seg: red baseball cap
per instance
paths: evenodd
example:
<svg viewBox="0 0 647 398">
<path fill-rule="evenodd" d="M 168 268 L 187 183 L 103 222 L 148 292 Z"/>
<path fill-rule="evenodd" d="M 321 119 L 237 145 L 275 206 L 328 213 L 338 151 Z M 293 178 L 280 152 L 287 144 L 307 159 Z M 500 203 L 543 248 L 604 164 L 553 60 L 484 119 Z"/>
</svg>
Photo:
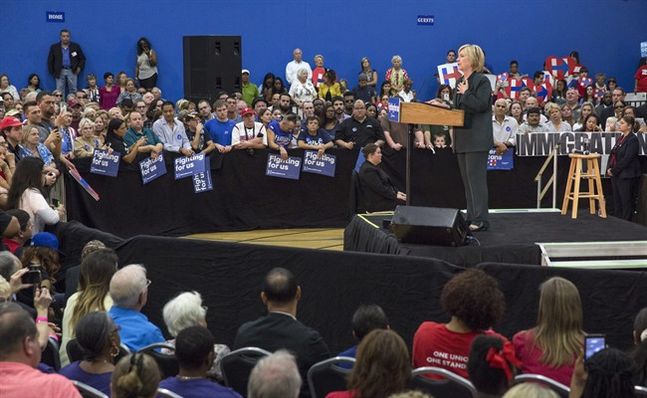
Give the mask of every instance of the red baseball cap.
<svg viewBox="0 0 647 398">
<path fill-rule="evenodd" d="M 12 127 L 22 126 L 22 122 L 18 119 L 14 117 L 10 116 L 5 116 L 0 122 L 0 131 Z"/>
<path fill-rule="evenodd" d="M 248 107 L 245 107 L 241 112 L 241 116 L 243 117 L 251 114 L 252 115 L 256 114 L 254 113 L 256 112 L 252 109 Z"/>
</svg>

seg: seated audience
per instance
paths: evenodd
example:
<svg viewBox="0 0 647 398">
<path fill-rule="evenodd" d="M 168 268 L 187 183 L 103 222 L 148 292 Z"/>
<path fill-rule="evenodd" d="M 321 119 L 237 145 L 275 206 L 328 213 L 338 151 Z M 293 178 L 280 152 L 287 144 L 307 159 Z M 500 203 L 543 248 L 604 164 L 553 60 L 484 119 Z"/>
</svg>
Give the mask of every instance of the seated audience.
<svg viewBox="0 0 647 398">
<path fill-rule="evenodd" d="M 382 152 L 380 147 L 375 144 L 368 144 L 361 149 L 366 159 L 360 168 L 358 175 L 359 182 L 361 190 L 361 206 L 367 211 L 372 212 L 393 210 L 398 201 L 406 201 L 406 194 L 397 190 L 390 178 L 379 166 L 382 160 Z"/>
<path fill-rule="evenodd" d="M 411 374 L 411 369 L 409 353 L 405 343 L 397 333 L 391 330 L 373 330 L 359 343 L 356 362 L 348 379 L 348 390 L 329 393 L 325 398 L 337 398 L 388 397 L 392 394 L 406 391 Z"/>
<path fill-rule="evenodd" d="M 119 153 L 123 161 L 129 164 L 134 162 L 137 156 L 139 147 L 145 144 L 144 136 L 138 140 L 131 146 L 127 147 L 124 141 L 126 133 L 126 123 L 123 119 L 115 118 L 108 123 L 108 127 L 106 135 L 105 144 L 111 152 L 113 151 Z"/>
<path fill-rule="evenodd" d="M 621 351 L 613 348 L 607 348 L 598 352 L 584 362 L 582 356 L 578 357 L 570 386 L 569 398 L 613 398 L 618 397 L 627 398 L 631 398 L 635 397 L 634 388 L 632 377 L 633 363 L 629 357 Z"/>
<path fill-rule="evenodd" d="M 179 367 L 179 372 L 177 376 L 170 377 L 162 381 L 158 386 L 169 390 L 185 398 L 222 397 L 240 398 L 239 394 L 228 388 L 207 379 L 208 371 L 212 368 L 215 355 L 213 349 L 215 340 L 210 331 L 203 326 L 190 326 L 180 331 L 175 341 L 175 354 Z"/>
<path fill-rule="evenodd" d="M 572 130 L 574 131 L 578 131 L 583 127 L 584 127 L 585 122 L 589 115 L 594 114 L 595 114 L 593 102 L 584 102 L 581 107 L 581 110 L 580 117 L 577 122 L 572 126 Z"/>
<path fill-rule="evenodd" d="M 207 151 L 208 146 L 206 140 L 204 126 L 198 113 L 192 112 L 188 112 L 181 120 L 185 126 L 185 131 L 190 142 L 193 150 L 196 153 L 204 152 L 206 154 L 210 153 L 213 147 L 209 148 L 211 150 Z"/>
<path fill-rule="evenodd" d="M 383 310 L 380 306 L 374 304 L 372 305 L 361 305 L 355 312 L 352 318 L 351 324 L 352 326 L 352 334 L 355 340 L 360 343 L 366 335 L 372 331 L 378 329 L 388 329 L 390 328 L 388 320 Z M 357 351 L 357 344 L 338 354 L 342 356 L 355 358 Z"/>
<path fill-rule="evenodd" d="M 18 208 L 24 210 L 30 215 L 30 219 L 32 223 L 32 232 L 35 234 L 43 230 L 45 225 L 50 225 L 58 223 L 60 219 L 65 216 L 65 208 L 61 203 L 55 210 L 51 207 L 45 198 L 42 192 L 45 184 L 52 185 L 55 179 L 51 174 L 43 175 L 46 171 L 44 163 L 40 158 L 28 157 L 18 162 L 11 187 L 8 194 L 7 205 L 8 208 Z"/>
<path fill-rule="evenodd" d="M 153 124 L 153 131 L 159 140 L 163 145 L 165 150 L 172 152 L 178 152 L 186 156 L 191 156 L 193 152 L 185 131 L 184 126 L 175 116 L 175 105 L 169 101 L 165 101 L 162 106 L 162 113 L 163 117 L 157 120 Z M 140 138 L 137 142 L 141 142 Z"/>
<path fill-rule="evenodd" d="M 326 150 L 333 147 L 333 142 L 329 135 L 324 131 L 319 128 L 319 119 L 315 116 L 311 116 L 306 119 L 307 125 L 306 130 L 300 133 L 298 137 L 298 147 L 302 149 L 318 151 L 318 156 L 322 157 Z"/>
<path fill-rule="evenodd" d="M 509 389 L 503 396 L 503 398 L 559 398 L 556 392 L 552 391 L 550 388 L 539 383 L 526 382 L 524 383 L 518 384 Z"/>
<path fill-rule="evenodd" d="M 566 103 L 561 106 L 562 120 L 568 123 L 570 124 L 568 125 L 573 125 L 577 119 L 576 119 L 575 115 L 572 110 L 572 107 Z"/>
<path fill-rule="evenodd" d="M 480 270 L 471 268 L 456 275 L 444 286 L 440 297 L 443 308 L 450 314 L 451 320 L 446 324 L 431 321 L 423 322 L 414 335 L 413 348 L 413 367 L 433 366 L 444 368 L 461 376 L 467 378 L 467 360 L 472 342 L 479 335 L 496 336 L 508 341 L 490 328 L 503 316 L 505 308 L 504 296 L 497 286 L 497 280 Z M 455 359 L 450 361 L 444 360 L 450 357 Z"/>
<path fill-rule="evenodd" d="M 165 341 L 159 328 L 150 322 L 141 311 L 148 299 L 148 287 L 151 283 L 146 277 L 146 270 L 142 265 L 132 264 L 119 269 L 111 278 L 109 291 L 113 304 L 108 313 L 120 328 L 120 339 L 131 351 L 135 351 L 154 343 L 161 343 Z"/>
<path fill-rule="evenodd" d="M 519 127 L 518 132 L 520 134 L 525 134 L 533 132 L 544 132 L 549 130 L 544 124 L 540 122 L 540 108 L 535 107 L 528 109 L 526 121 L 522 123 Z"/>
<path fill-rule="evenodd" d="M 146 354 L 137 353 L 126 356 L 119 360 L 112 374 L 111 383 L 111 398 L 155 398 L 161 377 L 161 373 L 157 364 L 153 358 Z"/>
<path fill-rule="evenodd" d="M 69 297 L 63 314 L 62 327 L 62 338 L 59 353 L 63 365 L 70 363 L 67 354 L 67 345 L 75 336 L 75 330 L 80 319 L 87 314 L 94 311 L 109 311 L 113 305 L 113 301 L 109 294 L 110 282 L 112 277 L 117 270 L 118 257 L 112 249 L 103 248 L 93 252 L 83 258 L 80 266 L 78 284 L 78 291 Z"/>
<path fill-rule="evenodd" d="M 11 209 L 6 211 L 6 214 L 17 219 L 20 227 L 15 233 L 4 236 L 2 242 L 6 248 L 6 249 L 18 257 L 21 257 L 24 251 L 24 246 L 32 237 L 32 223 L 29 215 L 26 211 L 19 209 Z"/>
<path fill-rule="evenodd" d="M 293 138 L 293 130 L 295 129 L 297 122 L 297 116 L 294 114 L 288 114 L 279 121 L 275 120 L 270 122 L 267 129 L 268 137 L 268 145 L 270 149 L 277 150 L 279 151 L 282 160 L 286 160 L 288 156 L 287 150 L 290 146 Z"/>
<path fill-rule="evenodd" d="M 572 130 L 570 124 L 562 120 L 562 115 L 561 110 L 559 106 L 553 103 L 548 103 L 546 106 L 549 117 L 549 120 L 546 124 L 546 131 L 551 132 L 566 132 Z"/>
<path fill-rule="evenodd" d="M 215 117 L 207 122 L 204 127 L 205 131 L 205 138 L 212 151 L 214 147 L 219 153 L 226 153 L 232 150 L 232 131 L 236 123 L 228 118 L 227 102 L 225 100 L 219 99 L 214 104 Z"/>
<path fill-rule="evenodd" d="M 123 102 L 128 99 L 133 104 L 142 99 L 142 95 L 137 92 L 137 90 L 134 79 L 129 78 L 126 80 L 125 91 L 121 92 L 117 99 L 116 104 L 119 105 L 123 105 Z"/>
<path fill-rule="evenodd" d="M 586 132 L 598 132 L 602 131 L 600 127 L 600 120 L 598 116 L 594 113 L 592 113 L 587 116 L 582 126 L 579 130 L 575 130 L 573 131 Z"/>
<path fill-rule="evenodd" d="M 110 396 L 110 382 L 114 366 L 114 362 L 119 353 L 119 339 L 118 328 L 105 311 L 87 313 L 78 322 L 75 328 L 76 341 L 81 349 L 84 359 L 73 362 L 61 369 L 59 373 L 71 380 L 75 380 L 90 386 Z"/>
<path fill-rule="evenodd" d="M 261 299 L 268 309 L 268 315 L 244 324 L 239 328 L 235 338 L 233 350 L 244 347 L 258 347 L 273 352 L 279 349 L 286 349 L 294 353 L 297 359 L 302 379 L 306 380 L 307 371 L 314 364 L 329 357 L 329 349 L 318 332 L 304 325 L 297 320 L 297 304 L 301 297 L 301 289 L 294 276 L 289 270 L 281 268 L 273 268 L 265 278 L 261 295 Z M 307 382 L 303 382 L 302 393 L 308 393 Z"/>
<path fill-rule="evenodd" d="M 298 398 L 302 384 L 302 380 L 294 356 L 285 350 L 279 350 L 263 358 L 256 363 L 250 375 L 247 388 L 248 398 Z"/>
<path fill-rule="evenodd" d="M 266 147 L 267 143 L 267 135 L 263 123 L 254 120 L 255 113 L 253 109 L 249 108 L 246 108 L 241 111 L 242 122 L 238 123 L 233 127 L 231 143 L 232 148 L 237 149 L 262 149 Z"/>
<path fill-rule="evenodd" d="M 569 385 L 577 356 L 581 354 L 584 340 L 582 307 L 579 293 L 577 288 L 572 282 L 560 277 L 554 277 L 541 284 L 537 324 L 535 328 L 519 332 L 513 338 L 516 353 L 521 362 L 521 372 L 526 373 L 538 374 L 548 377 L 565 385 Z"/>
<path fill-rule="evenodd" d="M 376 102 L 377 94 L 374 87 L 368 84 L 368 76 L 364 73 L 360 73 L 358 77 L 358 85 L 353 91 L 355 98 L 363 101 L 367 104 Z"/>
<path fill-rule="evenodd" d="M 519 362 L 515 356 L 514 349 L 510 342 L 505 342 L 498 337 L 482 335 L 476 337 L 473 341 L 471 347 L 467 365 L 467 370 L 469 379 L 477 390 L 479 398 L 499 398 L 506 392 L 513 381 Z"/>
<path fill-rule="evenodd" d="M 413 81 L 410 79 L 405 79 L 403 83 L 403 89 L 397 93 L 397 96 L 401 98 L 404 102 L 415 102 L 416 98 L 416 94 L 414 90 L 412 90 Z"/>
<path fill-rule="evenodd" d="M 144 137 L 144 144 L 139 146 L 137 150 L 140 153 L 150 153 L 150 158 L 155 159 L 162 153 L 164 146 L 157 136 L 153 132 L 151 129 L 145 128 L 142 116 L 139 112 L 133 111 L 128 116 L 128 125 L 129 127 L 123 140 L 126 146 L 131 147 L 140 139 Z"/>
<path fill-rule="evenodd" d="M 193 326 L 200 326 L 207 327 L 206 316 L 207 309 L 203 304 L 201 295 L 197 292 L 184 292 L 167 302 L 163 309 L 163 318 L 168 331 L 171 336 L 177 337 L 180 332 L 186 328 Z M 219 380 L 223 380 L 220 364 L 222 358 L 230 352 L 229 346 L 222 344 L 213 344 L 213 352 L 214 354 L 211 368 L 208 371 L 208 375 Z M 175 338 L 165 342 L 175 347 L 176 342 Z"/>
<path fill-rule="evenodd" d="M 516 134 L 519 126 L 516 120 L 511 116 L 507 116 L 508 106 L 506 99 L 498 99 L 495 103 L 493 117 L 492 121 L 494 145 L 496 149 L 497 153 L 501 154 L 511 147 L 515 146 L 516 142 Z"/>
<path fill-rule="evenodd" d="M 345 120 L 338 126 L 335 136 L 335 142 L 339 147 L 347 149 L 353 149 L 357 144 L 358 148 L 363 148 L 366 144 L 373 143 L 377 145 L 382 145 L 385 141 L 384 134 L 380 123 L 375 119 L 367 117 L 366 112 L 366 106 L 362 100 L 354 101 L 352 117 Z"/>
<path fill-rule="evenodd" d="M 95 123 L 87 118 L 82 118 L 79 124 L 79 129 L 80 135 L 74 142 L 74 157 L 79 158 L 92 157 L 95 149 L 103 149 L 102 141 L 95 135 Z"/>
<path fill-rule="evenodd" d="M 39 332 L 29 314 L 14 303 L 1 303 L 0 308 L 0 367 L 0 397 L 6 398 L 44 397 L 53 398 L 81 398 L 80 394 L 69 380 L 60 375 L 43 373 L 36 369 L 41 359 L 41 347 L 38 340 Z"/>
</svg>

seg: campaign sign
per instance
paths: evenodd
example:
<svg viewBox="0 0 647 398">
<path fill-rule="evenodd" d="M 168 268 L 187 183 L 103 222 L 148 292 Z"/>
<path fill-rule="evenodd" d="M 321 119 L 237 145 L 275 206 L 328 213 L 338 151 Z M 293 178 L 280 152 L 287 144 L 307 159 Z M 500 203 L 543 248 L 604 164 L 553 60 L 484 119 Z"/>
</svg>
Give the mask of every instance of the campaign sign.
<svg viewBox="0 0 647 398">
<path fill-rule="evenodd" d="M 266 175 L 274 177 L 298 180 L 300 176 L 301 165 L 302 159 L 298 157 L 289 157 L 286 160 L 282 160 L 279 155 L 270 153 L 268 156 L 266 171 Z"/>
<path fill-rule="evenodd" d="M 362 150 L 360 148 L 354 169 L 355 172 L 359 173 L 361 167 L 366 160 L 365 156 Z"/>
<path fill-rule="evenodd" d="M 512 170 L 514 166 L 513 156 L 514 150 L 509 148 L 501 154 L 497 154 L 495 149 L 490 149 L 488 157 L 488 170 Z"/>
<path fill-rule="evenodd" d="M 388 101 L 388 112 L 387 117 L 389 121 L 398 122 L 400 121 L 400 103 L 401 99 L 398 97 L 391 97 Z"/>
<path fill-rule="evenodd" d="M 184 178 L 200 173 L 204 172 L 204 168 L 205 164 L 204 160 L 205 156 L 203 152 L 189 157 L 184 157 L 184 156 L 176 158 L 174 163 L 175 167 L 175 180 Z"/>
<path fill-rule="evenodd" d="M 118 173 L 119 167 L 119 162 L 121 155 L 120 153 L 114 151 L 110 153 L 108 150 L 94 149 L 90 172 L 94 174 L 98 174 L 112 177 L 116 177 Z"/>
<path fill-rule="evenodd" d="M 318 156 L 318 151 L 306 150 L 304 156 L 302 170 L 304 172 L 323 175 L 331 177 L 335 177 L 336 161 L 336 156 L 334 155 L 324 153 L 320 159 Z"/>
<path fill-rule="evenodd" d="M 163 156 L 161 153 L 155 160 L 150 157 L 139 162 L 141 172 L 142 180 L 144 185 L 154 180 L 167 173 L 167 171 Z"/>
<path fill-rule="evenodd" d="M 210 164 L 210 158 L 205 156 L 204 161 L 204 172 L 193 174 L 193 183 L 194 193 L 200 193 L 209 191 L 213 190 L 213 186 L 212 182 Z"/>
</svg>

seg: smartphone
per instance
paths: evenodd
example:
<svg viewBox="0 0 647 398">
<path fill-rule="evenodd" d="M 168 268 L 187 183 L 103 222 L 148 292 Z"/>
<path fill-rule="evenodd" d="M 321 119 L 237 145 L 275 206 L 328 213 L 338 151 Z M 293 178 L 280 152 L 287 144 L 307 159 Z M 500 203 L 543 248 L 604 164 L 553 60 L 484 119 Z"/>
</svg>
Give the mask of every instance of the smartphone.
<svg viewBox="0 0 647 398">
<path fill-rule="evenodd" d="M 606 342 L 605 335 L 601 334 L 591 334 L 585 336 L 584 344 L 585 348 L 585 360 L 587 360 L 591 357 L 596 353 L 606 348 Z"/>
<path fill-rule="evenodd" d="M 61 202 L 57 199 L 52 199 L 52 206 L 53 204 L 54 208 L 58 208 L 58 207 L 60 203 Z"/>
<path fill-rule="evenodd" d="M 40 286 L 40 285 L 42 281 L 41 271 L 36 269 L 33 269 L 30 267 L 29 271 L 22 275 L 22 283 L 25 284 L 32 284 L 35 286 Z"/>
</svg>

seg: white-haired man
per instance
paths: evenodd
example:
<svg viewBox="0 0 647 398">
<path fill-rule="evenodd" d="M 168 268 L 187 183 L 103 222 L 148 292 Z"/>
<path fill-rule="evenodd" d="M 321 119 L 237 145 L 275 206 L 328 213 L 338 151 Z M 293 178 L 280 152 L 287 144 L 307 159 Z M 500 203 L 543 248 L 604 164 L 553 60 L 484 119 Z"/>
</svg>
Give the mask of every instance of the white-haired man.
<svg viewBox="0 0 647 398">
<path fill-rule="evenodd" d="M 142 265 L 132 264 L 124 267 L 117 271 L 111 278 L 109 291 L 113 301 L 113 305 L 108 314 L 119 327 L 121 342 L 125 344 L 132 352 L 154 343 L 161 343 L 165 340 L 159 328 L 148 320 L 141 310 L 147 302 L 149 281 L 146 277 L 146 270 Z"/>
<path fill-rule="evenodd" d="M 492 121 L 494 145 L 498 154 L 502 153 L 506 151 L 508 147 L 515 146 L 516 140 L 516 134 L 519 126 L 516 120 L 512 117 L 506 115 L 508 108 L 508 102 L 503 98 L 496 100 L 494 112 Z"/>
<path fill-rule="evenodd" d="M 293 60 L 286 65 L 285 72 L 286 81 L 290 86 L 297 78 L 297 72 L 302 68 L 306 68 L 308 75 L 307 79 L 312 81 L 312 70 L 310 64 L 302 59 L 303 54 L 300 48 L 296 48 L 293 52 Z"/>
<path fill-rule="evenodd" d="M 284 350 L 280 350 L 260 360 L 255 366 L 251 373 L 248 385 L 248 398 L 297 398 L 301 387 L 302 381 L 294 356 Z"/>
</svg>

